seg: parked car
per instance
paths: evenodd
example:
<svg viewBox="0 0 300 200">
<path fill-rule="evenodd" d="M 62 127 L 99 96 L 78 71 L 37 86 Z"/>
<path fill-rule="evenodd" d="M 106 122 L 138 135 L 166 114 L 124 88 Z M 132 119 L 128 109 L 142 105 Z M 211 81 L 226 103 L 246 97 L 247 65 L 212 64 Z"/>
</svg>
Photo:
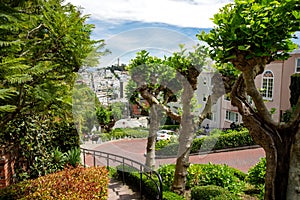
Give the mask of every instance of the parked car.
<svg viewBox="0 0 300 200">
<path fill-rule="evenodd" d="M 173 137 L 177 137 L 176 133 L 174 131 L 168 130 L 159 130 L 158 132 L 157 130 L 157 135 L 156 139 L 157 141 L 162 140 L 170 140 L 172 136 Z"/>
</svg>

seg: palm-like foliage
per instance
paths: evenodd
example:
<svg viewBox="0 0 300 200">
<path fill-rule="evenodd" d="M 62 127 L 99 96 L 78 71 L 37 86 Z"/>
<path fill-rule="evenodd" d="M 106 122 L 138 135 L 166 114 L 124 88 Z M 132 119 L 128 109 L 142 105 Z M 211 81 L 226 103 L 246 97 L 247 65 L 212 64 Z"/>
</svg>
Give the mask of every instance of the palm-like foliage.
<svg viewBox="0 0 300 200">
<path fill-rule="evenodd" d="M 43 166 L 32 158 L 42 156 L 35 148 L 39 144 L 44 144 L 46 135 L 49 140 L 47 144 L 51 144 L 45 148 L 44 153 L 46 154 L 52 151 L 56 147 L 50 145 L 65 143 L 67 141 L 58 141 L 57 132 L 64 134 L 73 133 L 72 106 L 72 90 L 77 71 L 86 63 L 90 63 L 84 60 L 89 54 L 93 50 L 93 65 L 97 64 L 97 58 L 103 54 L 98 50 L 104 46 L 103 41 L 95 41 L 90 39 L 90 35 L 94 25 L 85 24 L 88 16 L 82 16 L 79 10 L 74 6 L 70 4 L 62 4 L 62 0 L 35 0 L 23 1 L 25 0 L 11 1 L 0 1 L 0 107 L 0 144 L 7 144 L 13 142 L 18 149 L 20 155 L 28 162 L 27 169 L 36 165 Z M 45 135 L 37 140 L 31 140 L 35 135 L 40 136 L 42 132 Z M 57 141 L 51 141 L 55 137 Z M 76 146 L 76 142 L 74 138 L 74 145 Z M 45 158 L 50 157 L 43 154 Z M 71 141 L 73 138 L 67 138 Z M 60 138 L 64 138 L 63 134 Z"/>
<path fill-rule="evenodd" d="M 93 26 L 85 23 L 87 16 L 81 16 L 79 11 L 73 6 L 69 4 L 61 7 L 61 1 L 57 0 L 53 0 L 34 5 L 33 1 L 22 2 L 14 7 L 10 4 L 3 5 L 9 11 L 3 12 L 2 19 L 3 24 L 0 28 L 1 35 L 5 35 L 0 42 L 1 49 L 0 66 L 1 77 L 0 88 L 0 115 L 5 119 L 0 125 L 3 126 L 14 117 L 22 112 L 32 113 L 36 111 L 39 112 L 51 109 L 59 110 L 60 109 L 66 110 L 66 106 L 70 111 L 71 98 L 68 97 L 71 91 L 76 73 L 83 64 L 84 60 L 91 51 L 95 49 L 95 45 L 97 41 L 90 40 L 90 34 Z M 104 41 L 100 41 L 100 47 Z"/>
</svg>

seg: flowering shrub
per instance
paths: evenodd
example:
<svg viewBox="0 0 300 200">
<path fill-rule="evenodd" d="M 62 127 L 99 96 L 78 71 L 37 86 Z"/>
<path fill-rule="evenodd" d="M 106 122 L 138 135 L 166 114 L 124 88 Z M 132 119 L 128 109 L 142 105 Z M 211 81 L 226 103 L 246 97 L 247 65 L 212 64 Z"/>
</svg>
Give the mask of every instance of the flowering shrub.
<svg viewBox="0 0 300 200">
<path fill-rule="evenodd" d="M 57 200 L 68 199 L 95 199 L 106 200 L 108 196 L 108 172 L 105 167 L 95 167 L 85 168 L 81 166 L 74 168 L 66 168 L 62 171 L 37 178 L 38 179 L 24 181 L 14 185 L 12 185 L 4 189 L 0 190 L 0 199 L 22 199 L 26 200 L 43 199 L 53 199 Z"/>
</svg>

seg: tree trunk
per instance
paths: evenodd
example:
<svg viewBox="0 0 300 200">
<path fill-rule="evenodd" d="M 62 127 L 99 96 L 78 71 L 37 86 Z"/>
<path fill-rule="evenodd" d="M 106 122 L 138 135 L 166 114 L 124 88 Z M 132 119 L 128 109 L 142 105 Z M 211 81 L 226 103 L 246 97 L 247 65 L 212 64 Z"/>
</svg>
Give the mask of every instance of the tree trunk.
<svg viewBox="0 0 300 200">
<path fill-rule="evenodd" d="M 298 129 L 296 134 L 294 143 L 292 144 L 291 151 L 291 156 L 289 173 L 289 177 L 287 191 L 287 198 L 285 199 L 300 199 L 300 128 L 298 125 Z"/>
<path fill-rule="evenodd" d="M 300 144 L 299 140 L 294 144 L 292 144 L 293 139 L 290 133 L 296 130 L 291 128 L 283 129 L 275 129 L 273 130 L 269 129 L 264 125 L 257 121 L 249 123 L 248 120 L 243 118 L 244 123 L 249 130 L 250 134 L 256 143 L 263 147 L 266 153 L 267 166 L 266 166 L 265 189 L 265 193 L 264 200 L 278 200 L 295 199 L 299 199 L 300 189 L 296 186 L 300 186 L 299 182 L 300 174 L 300 168 L 299 170 L 300 162 Z"/>
<path fill-rule="evenodd" d="M 266 153 L 266 162 L 267 160 L 265 183 L 265 193 L 264 200 L 274 200 L 299 199 L 299 186 L 300 172 L 299 168 L 300 160 L 300 145 L 299 115 L 295 117 L 295 121 L 285 124 L 277 124 L 270 120 L 268 114 L 264 105 L 256 106 L 257 112 L 246 100 L 245 84 L 247 87 L 247 94 L 252 93 L 251 97 L 255 99 L 257 103 L 255 105 L 260 103 L 261 98 L 256 92 L 251 91 L 256 89 L 251 82 L 249 77 L 244 74 L 245 82 L 242 76 L 239 77 L 231 93 L 232 104 L 238 107 L 239 111 L 243 118 L 244 125 L 249 129 L 249 132 L 253 139 L 258 145 L 262 146 Z"/>
<path fill-rule="evenodd" d="M 183 86 L 182 103 L 183 107 L 183 111 L 181 121 L 181 125 L 179 139 L 179 146 L 177 158 L 176 163 L 176 167 L 174 176 L 174 180 L 172 186 L 172 190 L 177 193 L 182 195 L 183 194 L 184 194 L 186 182 L 187 169 L 189 166 L 189 157 L 190 149 L 193 138 L 194 131 L 193 128 L 193 117 L 191 113 L 191 100 L 193 96 L 193 89 L 189 83 L 184 83 Z"/>
<path fill-rule="evenodd" d="M 161 117 L 160 113 L 161 113 L 159 108 L 158 105 L 154 104 L 150 107 L 150 121 L 149 134 L 147 142 L 146 153 L 146 166 L 151 167 L 149 168 L 154 169 L 155 167 L 155 150 L 156 136 L 157 132 L 159 129 L 160 121 Z"/>
</svg>

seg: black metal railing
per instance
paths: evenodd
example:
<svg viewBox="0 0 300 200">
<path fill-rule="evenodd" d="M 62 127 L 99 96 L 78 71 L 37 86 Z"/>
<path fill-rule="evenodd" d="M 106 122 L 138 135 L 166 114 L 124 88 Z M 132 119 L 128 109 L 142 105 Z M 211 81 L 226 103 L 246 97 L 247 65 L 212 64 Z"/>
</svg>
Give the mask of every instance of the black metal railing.
<svg viewBox="0 0 300 200">
<path fill-rule="evenodd" d="M 162 179 L 159 173 L 155 171 L 147 166 L 134 160 L 125 157 L 110 153 L 100 151 L 96 150 L 92 150 L 83 148 L 80 148 L 82 153 L 83 161 L 84 166 L 87 166 L 87 161 L 91 161 L 92 165 L 95 166 L 103 166 L 112 167 L 116 167 L 120 165 L 124 168 L 126 166 L 128 166 L 138 170 L 139 175 L 140 173 L 139 187 L 141 198 L 142 199 L 143 192 L 142 189 L 142 176 L 143 174 L 148 177 L 148 179 L 152 181 L 155 185 L 157 190 L 156 200 L 162 200 Z M 125 181 L 125 175 L 124 177 L 125 170 L 122 170 L 122 178 L 123 184 Z M 153 176 L 157 178 L 157 180 L 154 179 Z"/>
</svg>

